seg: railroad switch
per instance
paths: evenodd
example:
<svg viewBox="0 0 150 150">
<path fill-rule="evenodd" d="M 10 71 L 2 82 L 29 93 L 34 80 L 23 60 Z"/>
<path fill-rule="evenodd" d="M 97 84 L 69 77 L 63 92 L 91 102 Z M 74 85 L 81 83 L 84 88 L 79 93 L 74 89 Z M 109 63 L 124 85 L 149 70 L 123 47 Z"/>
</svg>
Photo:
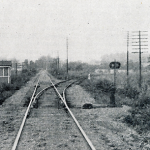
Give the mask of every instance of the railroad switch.
<svg viewBox="0 0 150 150">
<path fill-rule="evenodd" d="M 41 86 L 38 84 L 37 87 L 38 88 Z M 33 86 L 36 87 L 36 85 Z"/>
</svg>

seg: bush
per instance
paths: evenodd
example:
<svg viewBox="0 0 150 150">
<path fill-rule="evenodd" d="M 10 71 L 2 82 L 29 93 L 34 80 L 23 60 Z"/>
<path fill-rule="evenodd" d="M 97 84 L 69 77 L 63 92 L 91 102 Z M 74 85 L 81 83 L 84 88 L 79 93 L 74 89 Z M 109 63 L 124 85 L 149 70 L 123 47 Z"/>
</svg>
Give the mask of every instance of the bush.
<svg viewBox="0 0 150 150">
<path fill-rule="evenodd" d="M 12 74 L 11 80 L 11 84 L 8 84 L 4 83 L 0 84 L 0 105 L 2 105 L 2 104 L 5 100 L 7 98 L 11 96 L 15 91 L 20 89 L 22 85 L 23 86 L 27 81 L 29 81 L 32 76 L 35 75 L 36 71 L 37 70 L 32 70 L 30 71 L 26 69 L 21 71 L 23 72 L 17 76 L 13 75 Z"/>
<path fill-rule="evenodd" d="M 9 91 L 4 91 L 2 94 L 4 99 L 10 97 L 11 96 L 13 92 Z"/>
<path fill-rule="evenodd" d="M 130 111 L 131 114 L 125 117 L 124 120 L 126 123 L 136 128 L 136 129 L 139 133 L 146 132 L 148 130 L 150 130 L 150 117 L 149 119 L 150 113 L 150 90 L 145 86 L 143 87 L 142 88 L 141 92 L 138 93 L 138 95 L 137 99 L 134 99 L 134 105 L 132 105 L 132 109 Z"/>
<path fill-rule="evenodd" d="M 0 105 L 2 105 L 4 101 L 4 98 L 2 93 L 0 93 Z"/>
<path fill-rule="evenodd" d="M 118 94 L 122 94 L 126 97 L 128 97 L 132 99 L 133 97 L 133 99 L 137 98 L 140 92 L 139 93 L 139 88 L 137 87 L 127 86 L 129 87 L 125 86 L 123 89 L 117 89 Z"/>
<path fill-rule="evenodd" d="M 126 116 L 124 119 L 124 122 L 133 127 L 135 127 L 135 129 L 138 130 L 136 131 L 140 133 L 145 132 L 148 130 L 150 130 L 150 119 L 149 121 L 150 110 L 148 109 L 144 109 L 134 108 L 131 110 L 131 114 Z"/>
<path fill-rule="evenodd" d="M 148 106 L 149 104 L 150 106 L 150 90 L 142 90 L 144 91 L 140 92 L 137 100 L 135 100 L 135 104 L 134 107 L 138 107 L 139 109 L 143 108 L 147 108 Z"/>
<path fill-rule="evenodd" d="M 127 115 L 126 117 L 125 115 L 124 122 L 126 122 L 127 124 L 131 124 L 129 125 L 133 124 L 133 121 L 131 115 Z"/>
<path fill-rule="evenodd" d="M 105 79 L 103 80 L 96 81 L 98 82 L 95 84 L 96 89 L 101 90 L 104 92 L 108 92 L 112 91 L 114 87 L 113 85 L 114 84 L 109 81 Z"/>
<path fill-rule="evenodd" d="M 55 70 L 49 70 L 48 72 L 52 73 L 50 74 L 56 77 L 57 79 L 64 80 L 65 79 L 67 75 L 66 71 L 59 69 L 59 71 Z"/>
</svg>

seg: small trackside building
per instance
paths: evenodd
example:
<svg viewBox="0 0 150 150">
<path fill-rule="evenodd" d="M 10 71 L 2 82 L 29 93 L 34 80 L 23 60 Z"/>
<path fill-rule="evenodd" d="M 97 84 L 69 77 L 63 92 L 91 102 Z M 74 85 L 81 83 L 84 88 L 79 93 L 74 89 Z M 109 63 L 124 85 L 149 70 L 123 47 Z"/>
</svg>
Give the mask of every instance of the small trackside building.
<svg viewBox="0 0 150 150">
<path fill-rule="evenodd" d="M 12 62 L 10 61 L 0 61 L 0 83 L 11 83 L 11 72 Z"/>
</svg>

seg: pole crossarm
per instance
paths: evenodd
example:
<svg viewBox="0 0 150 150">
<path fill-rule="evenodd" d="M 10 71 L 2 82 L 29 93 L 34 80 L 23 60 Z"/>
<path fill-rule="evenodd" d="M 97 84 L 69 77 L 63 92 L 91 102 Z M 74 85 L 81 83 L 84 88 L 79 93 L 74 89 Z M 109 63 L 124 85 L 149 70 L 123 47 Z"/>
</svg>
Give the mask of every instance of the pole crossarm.
<svg viewBox="0 0 150 150">
<path fill-rule="evenodd" d="M 143 53 L 148 53 L 148 51 L 143 51 L 145 52 L 140 52 Z M 140 53 L 138 52 L 131 52 L 134 53 Z"/>
<path fill-rule="evenodd" d="M 142 32 L 149 32 L 147 31 L 132 31 L 132 33 L 136 33 L 139 32 L 137 33 Z"/>
<path fill-rule="evenodd" d="M 141 34 L 141 36 L 149 36 L 146 34 Z M 134 36 L 139 36 L 137 35 L 131 35 Z"/>
<path fill-rule="evenodd" d="M 134 42 L 136 41 L 132 42 L 133 43 L 139 43 L 139 41 Z M 147 41 L 141 41 L 144 42 L 149 42 Z"/>
<path fill-rule="evenodd" d="M 142 46 L 149 46 L 147 45 L 139 45 Z M 140 46 L 138 45 L 131 45 L 134 46 Z"/>
<path fill-rule="evenodd" d="M 149 49 L 147 48 L 140 48 L 143 49 Z M 132 48 L 135 49 L 140 49 L 138 48 Z"/>
<path fill-rule="evenodd" d="M 149 39 L 147 38 L 139 38 L 142 39 Z M 140 39 L 138 38 L 131 38 L 134 39 Z"/>
</svg>

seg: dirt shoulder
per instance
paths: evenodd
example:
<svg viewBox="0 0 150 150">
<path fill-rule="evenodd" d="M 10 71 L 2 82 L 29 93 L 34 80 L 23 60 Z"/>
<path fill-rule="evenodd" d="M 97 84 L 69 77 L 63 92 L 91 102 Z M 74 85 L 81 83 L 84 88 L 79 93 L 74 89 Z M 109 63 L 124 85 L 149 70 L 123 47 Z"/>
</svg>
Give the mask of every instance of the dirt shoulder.
<svg viewBox="0 0 150 150">
<path fill-rule="evenodd" d="M 24 114 L 26 110 L 26 107 L 23 107 L 24 99 L 24 98 L 26 94 L 29 90 L 30 88 L 34 86 L 36 79 L 36 77 L 33 77 L 28 83 L 19 90 L 14 93 L 10 98 L 6 99 L 4 103 L 0 106 L 0 142 L 0 149 L 3 150 L 8 150 L 12 148 L 12 145 L 14 141 L 16 135 L 18 131 L 23 118 Z"/>
<path fill-rule="evenodd" d="M 134 129 L 129 127 L 124 123 L 122 122 L 123 120 L 123 116 L 129 114 L 128 109 L 129 111 L 130 107 L 124 105 L 123 107 L 113 107 L 115 108 L 107 107 L 103 108 L 87 109 L 81 109 L 81 107 L 76 107 L 86 102 L 91 102 L 95 104 L 96 104 L 95 100 L 81 87 L 77 85 L 69 89 L 67 93 L 68 93 L 67 96 L 70 102 L 74 107 L 72 110 L 76 117 L 79 121 L 81 125 L 97 149 L 102 150 L 100 149 L 111 150 L 109 149 L 115 150 L 130 149 L 134 150 L 141 149 L 147 149 L 148 146 L 149 148 L 148 140 L 150 139 L 148 135 L 139 135 Z"/>
</svg>

